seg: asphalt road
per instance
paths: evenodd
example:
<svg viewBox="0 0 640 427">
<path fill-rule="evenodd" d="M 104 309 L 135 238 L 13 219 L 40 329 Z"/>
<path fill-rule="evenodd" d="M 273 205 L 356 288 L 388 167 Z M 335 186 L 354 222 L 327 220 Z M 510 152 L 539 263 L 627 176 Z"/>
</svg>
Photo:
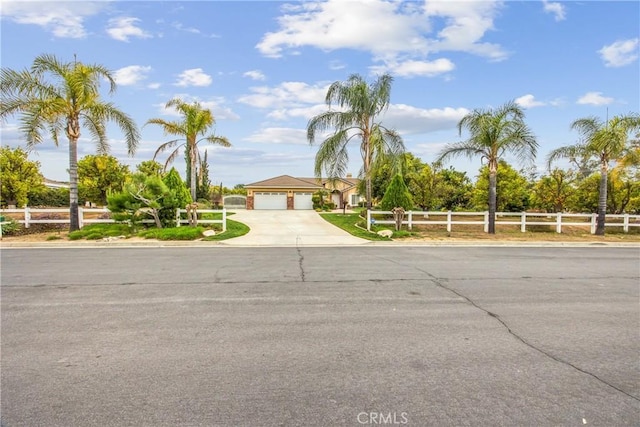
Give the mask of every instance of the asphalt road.
<svg viewBox="0 0 640 427">
<path fill-rule="evenodd" d="M 619 426 L 640 424 L 640 248 L 387 247 L 311 248 L 211 248 L 2 249 L 1 255 L 1 414 L 3 426 L 329 426 L 333 425 L 492 426 Z"/>
</svg>

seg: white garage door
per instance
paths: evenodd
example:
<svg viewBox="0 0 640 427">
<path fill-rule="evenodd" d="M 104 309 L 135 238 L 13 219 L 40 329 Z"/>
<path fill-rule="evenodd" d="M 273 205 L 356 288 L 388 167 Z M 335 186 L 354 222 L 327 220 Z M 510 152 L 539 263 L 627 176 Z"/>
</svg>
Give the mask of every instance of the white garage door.
<svg viewBox="0 0 640 427">
<path fill-rule="evenodd" d="M 298 192 L 294 194 L 294 209 L 299 210 L 309 210 L 313 209 L 312 194 L 311 192 Z"/>
<path fill-rule="evenodd" d="M 269 192 L 259 192 L 254 194 L 254 210 L 287 210 L 287 193 Z"/>
</svg>

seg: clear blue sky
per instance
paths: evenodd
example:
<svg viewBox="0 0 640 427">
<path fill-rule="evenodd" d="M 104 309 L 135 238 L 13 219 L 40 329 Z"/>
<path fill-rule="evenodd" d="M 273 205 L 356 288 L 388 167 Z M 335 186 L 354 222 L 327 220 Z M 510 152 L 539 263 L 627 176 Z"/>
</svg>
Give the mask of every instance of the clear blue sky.
<svg viewBox="0 0 640 427">
<path fill-rule="evenodd" d="M 459 141 L 456 124 L 471 109 L 498 106 L 513 99 L 526 108 L 527 121 L 541 143 L 537 164 L 542 171 L 547 153 L 555 147 L 576 142 L 578 136 L 568 128 L 573 119 L 593 115 L 604 117 L 640 111 L 639 41 L 640 3 L 635 1 L 420 2 L 331 0 L 324 2 L 227 1 L 145 2 L 39 2 L 1 1 L 1 66 L 20 70 L 29 66 L 37 55 L 50 52 L 61 59 L 103 64 L 113 71 L 119 85 L 111 101 L 134 118 L 140 128 L 150 117 L 177 118 L 162 107 L 171 97 L 199 101 L 212 110 L 217 120 L 215 132 L 230 139 L 233 148 L 208 147 L 211 180 L 226 186 L 257 181 L 279 175 L 312 176 L 316 148 L 308 145 L 305 131 L 308 118 L 325 110 L 324 98 L 328 84 L 357 73 L 371 80 L 384 71 L 394 75 L 391 105 L 382 122 L 402 133 L 407 150 L 430 163 L 445 143 Z M 139 151 L 130 159 L 117 128 L 110 129 L 112 154 L 131 166 L 152 158 L 157 146 L 168 140 L 157 126 L 144 126 Z M 65 141 L 58 147 L 46 140 L 30 158 L 40 161 L 45 177 L 66 181 L 68 160 Z M 2 124 L 2 145 L 15 146 L 21 144 L 15 117 Z M 451 164 L 475 177 L 481 160 L 462 160 Z M 350 171 L 356 176 L 362 163 L 356 148 L 351 155 Z M 95 153 L 94 145 L 83 136 L 79 156 Z M 183 172 L 183 157 L 174 163 Z"/>
</svg>

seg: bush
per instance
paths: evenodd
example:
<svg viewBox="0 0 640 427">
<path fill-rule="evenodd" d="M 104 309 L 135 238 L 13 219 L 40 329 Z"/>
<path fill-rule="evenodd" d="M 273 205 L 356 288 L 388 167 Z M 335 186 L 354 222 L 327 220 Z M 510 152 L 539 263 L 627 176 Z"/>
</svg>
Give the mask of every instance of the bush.
<svg viewBox="0 0 640 427">
<path fill-rule="evenodd" d="M 65 207 L 69 206 L 69 188 L 45 188 L 29 192 L 28 197 L 30 207 Z"/>
<path fill-rule="evenodd" d="M 194 240 L 202 237 L 203 227 L 197 226 L 199 227 L 181 227 L 165 228 L 159 229 L 155 228 L 140 232 L 138 235 L 147 239 L 170 240 Z"/>
<path fill-rule="evenodd" d="M 12 218 L 0 215 L 0 222 L 9 222 L 6 224 L 2 224 L 1 227 L 2 231 L 2 235 L 10 235 L 14 234 L 22 228 L 20 223 L 19 223 Z"/>
</svg>

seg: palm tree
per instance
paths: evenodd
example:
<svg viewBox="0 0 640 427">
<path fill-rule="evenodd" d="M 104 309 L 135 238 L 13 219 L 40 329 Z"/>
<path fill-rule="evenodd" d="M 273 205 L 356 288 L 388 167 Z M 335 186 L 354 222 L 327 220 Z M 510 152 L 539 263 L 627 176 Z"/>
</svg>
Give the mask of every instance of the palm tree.
<svg viewBox="0 0 640 427">
<path fill-rule="evenodd" d="M 226 137 L 216 136 L 212 134 L 204 136 L 215 123 L 215 118 L 209 109 L 203 109 L 199 102 L 187 103 L 177 98 L 166 102 L 166 108 L 175 108 L 183 117 L 182 121 L 168 121 L 157 118 L 148 120 L 146 124 L 156 124 L 162 126 L 165 134 L 181 137 L 162 144 L 155 152 L 154 159 L 161 153 L 170 148 L 175 148 L 165 162 L 165 170 L 175 159 L 181 148 L 185 147 L 185 154 L 189 167 L 190 190 L 192 199 L 196 201 L 197 175 L 196 171 L 200 156 L 197 143 L 204 141 L 225 147 L 231 147 L 230 143 Z"/>
<path fill-rule="evenodd" d="M 469 138 L 463 141 L 446 145 L 439 155 L 436 161 L 441 162 L 449 158 L 463 155 L 471 158 L 478 156 L 488 164 L 489 172 L 489 225 L 488 230 L 490 234 L 495 234 L 496 193 L 498 164 L 503 155 L 509 152 L 522 162 L 534 159 L 537 152 L 538 144 L 534 135 L 524 121 L 524 111 L 515 102 L 511 101 L 498 108 L 494 109 L 476 109 L 462 118 L 458 125 L 459 136 L 462 136 L 463 129 L 467 129 L 469 133 Z"/>
<path fill-rule="evenodd" d="M 604 235 L 607 206 L 607 193 L 608 173 L 611 162 L 617 159 L 624 159 L 625 155 L 630 155 L 632 147 L 628 146 L 630 133 L 640 129 L 640 117 L 636 112 L 625 116 L 616 116 L 606 122 L 592 116 L 575 120 L 571 125 L 571 129 L 578 131 L 582 139 L 580 143 L 555 149 L 548 156 L 548 165 L 560 158 L 571 158 L 578 154 L 583 156 L 597 159 L 600 167 L 599 196 L 596 229 L 595 235 Z"/>
<path fill-rule="evenodd" d="M 25 135 L 28 150 L 43 141 L 43 133 L 47 132 L 57 147 L 59 135 L 64 131 L 69 141 L 70 218 L 70 231 L 79 230 L 77 147 L 82 127 L 86 128 L 97 144 L 99 154 L 107 154 L 109 149 L 105 126 L 107 121 L 114 121 L 124 133 L 129 155 L 133 155 L 137 147 L 140 135 L 132 119 L 109 102 L 102 102 L 99 91 L 101 80 L 106 79 L 110 85 L 110 94 L 116 90 L 116 84 L 111 72 L 102 65 L 77 62 L 63 62 L 52 55 L 45 54 L 36 57 L 30 69 L 19 71 L 2 68 L 0 88 L 2 95 L 2 104 L 0 108 L 0 118 L 4 119 L 8 116 L 21 113 L 21 130 Z"/>
<path fill-rule="evenodd" d="M 391 85 L 393 78 L 387 74 L 382 75 L 370 85 L 360 76 L 356 74 L 350 76 L 346 82 L 337 81 L 330 85 L 325 100 L 330 110 L 311 118 L 307 126 L 307 139 L 312 146 L 315 142 L 316 135 L 330 129 L 335 129 L 334 133 L 327 137 L 321 144 L 315 158 L 315 174 L 319 179 L 324 171 L 331 180 L 345 175 L 348 165 L 348 143 L 356 137 L 360 142 L 360 151 L 363 161 L 363 167 L 360 174 L 365 179 L 367 208 L 371 209 L 372 196 L 371 175 L 373 162 L 382 155 L 397 156 L 403 153 L 405 148 L 402 139 L 398 133 L 381 125 L 377 120 L 379 115 L 386 111 L 389 105 Z M 338 110 L 331 110 L 334 103 Z"/>
</svg>

